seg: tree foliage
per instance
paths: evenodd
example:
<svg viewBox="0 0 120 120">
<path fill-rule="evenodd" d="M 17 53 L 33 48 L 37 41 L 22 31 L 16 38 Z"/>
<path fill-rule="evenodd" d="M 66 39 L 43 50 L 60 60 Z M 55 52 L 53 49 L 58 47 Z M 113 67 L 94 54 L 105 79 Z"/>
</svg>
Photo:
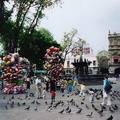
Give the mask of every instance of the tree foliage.
<svg viewBox="0 0 120 120">
<path fill-rule="evenodd" d="M 51 33 L 47 30 L 43 28 L 42 28 L 38 31 L 34 31 L 32 35 L 32 36 L 29 37 L 28 35 L 27 41 L 29 42 L 25 42 L 26 40 L 24 39 L 25 34 L 21 36 L 23 37 L 21 38 L 20 42 L 20 46 L 22 46 L 19 51 L 20 55 L 26 57 L 33 63 L 37 63 L 37 67 L 42 69 L 42 68 L 44 61 L 44 57 L 47 49 L 52 46 L 59 47 L 60 49 L 60 46 L 54 39 Z"/>
<path fill-rule="evenodd" d="M 29 35 L 30 37 L 34 31 L 39 24 L 41 19 L 45 16 L 43 12 L 44 12 L 45 9 L 54 7 L 56 4 L 61 3 L 61 0 L 0 0 L 3 2 L 0 2 L 0 13 L 2 13 L 1 19 L 2 23 L 4 20 L 4 24 L 1 23 L 1 35 L 3 39 L 3 40 L 7 40 L 7 43 L 11 43 L 6 46 L 5 43 L 3 42 L 5 47 L 6 47 L 6 50 L 10 52 L 17 52 L 17 50 L 19 43 L 19 39 L 21 38 L 21 34 L 23 34 L 23 30 L 26 33 L 24 37 L 25 37 L 26 42 L 30 41 L 27 39 Z M 5 26 L 7 25 L 6 22 L 8 22 L 8 19 L 6 20 L 5 18 L 9 18 L 9 21 L 13 21 L 13 23 L 11 29 L 10 28 L 11 34 L 9 34 L 9 32 L 10 31 L 5 31 L 4 30 Z M 6 5 L 5 7 L 5 2 L 8 2 L 8 5 L 10 2 L 11 8 L 8 9 Z M 5 17 L 5 13 L 9 13 L 10 14 L 6 16 L 8 17 Z M 8 35 L 4 35 L 5 32 L 8 34 Z M 9 11 L 10 12 L 5 12 L 5 11 Z M 8 38 L 7 36 L 10 35 L 9 36 Z M 25 28 L 27 29 L 24 29 Z"/>
<path fill-rule="evenodd" d="M 77 33 L 77 30 L 75 29 L 71 29 L 73 30 L 69 33 L 64 33 L 64 37 L 61 44 L 62 48 L 62 50 L 64 53 L 64 59 L 66 59 L 66 56 L 71 52 L 73 48 L 74 38 Z"/>
</svg>

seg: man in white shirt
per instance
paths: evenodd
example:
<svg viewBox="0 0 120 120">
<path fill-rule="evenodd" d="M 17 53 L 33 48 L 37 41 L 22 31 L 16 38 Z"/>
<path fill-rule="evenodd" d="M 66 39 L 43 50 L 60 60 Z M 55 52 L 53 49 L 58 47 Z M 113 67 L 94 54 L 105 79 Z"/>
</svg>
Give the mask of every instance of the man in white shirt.
<svg viewBox="0 0 120 120">
<path fill-rule="evenodd" d="M 37 78 L 35 82 L 36 84 L 37 96 L 38 100 L 39 99 L 42 93 L 42 89 L 41 91 L 42 87 L 42 85 L 41 81 L 40 76 L 37 76 Z"/>
</svg>

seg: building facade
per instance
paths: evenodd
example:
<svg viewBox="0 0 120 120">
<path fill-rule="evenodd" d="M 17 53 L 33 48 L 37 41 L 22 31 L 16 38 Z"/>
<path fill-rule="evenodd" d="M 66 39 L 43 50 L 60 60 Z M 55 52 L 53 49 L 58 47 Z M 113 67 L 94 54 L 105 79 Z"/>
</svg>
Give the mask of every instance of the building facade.
<svg viewBox="0 0 120 120">
<path fill-rule="evenodd" d="M 109 63 L 110 59 L 109 61 L 110 56 L 108 51 L 104 50 L 100 51 L 97 55 L 98 67 L 98 73 L 103 74 L 109 74 Z"/>
<path fill-rule="evenodd" d="M 120 33 L 115 33 L 111 34 L 109 31 L 108 38 L 109 42 L 109 46 L 108 50 L 110 55 L 109 62 L 109 73 L 112 74 L 117 75 L 115 74 L 120 74 Z"/>
<path fill-rule="evenodd" d="M 91 63 L 88 67 L 88 73 L 96 74 L 98 70 L 98 64 L 96 55 L 93 54 L 93 49 L 88 45 L 87 45 L 83 47 L 83 53 L 82 57 L 83 61 L 86 60 L 86 61 L 90 61 Z M 73 74 L 75 71 L 75 69 L 73 65 L 71 64 L 75 62 L 75 61 L 79 61 L 80 59 L 80 52 L 79 48 L 75 48 L 77 49 L 73 52 L 67 55 L 64 65 L 65 73 L 68 74 Z"/>
</svg>

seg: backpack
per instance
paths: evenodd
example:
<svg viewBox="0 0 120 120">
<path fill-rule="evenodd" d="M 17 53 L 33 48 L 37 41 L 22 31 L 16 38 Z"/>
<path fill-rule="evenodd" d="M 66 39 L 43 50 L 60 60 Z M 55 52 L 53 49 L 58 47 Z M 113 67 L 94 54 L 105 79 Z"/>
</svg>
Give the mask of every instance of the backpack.
<svg viewBox="0 0 120 120">
<path fill-rule="evenodd" d="M 109 91 L 113 88 L 112 87 L 109 81 L 107 80 L 106 79 L 107 82 L 105 87 L 105 91 Z"/>
</svg>

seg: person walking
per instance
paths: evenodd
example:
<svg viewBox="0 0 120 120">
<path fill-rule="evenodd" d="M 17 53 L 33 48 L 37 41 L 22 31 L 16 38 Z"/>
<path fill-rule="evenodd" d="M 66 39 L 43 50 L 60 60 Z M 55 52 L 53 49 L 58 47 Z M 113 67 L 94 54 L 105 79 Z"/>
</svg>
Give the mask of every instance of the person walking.
<svg viewBox="0 0 120 120">
<path fill-rule="evenodd" d="M 85 93 L 86 87 L 84 84 L 84 83 L 78 85 L 80 86 L 80 92 L 79 94 L 80 98 L 82 94 L 84 98 L 85 97 Z"/>
<path fill-rule="evenodd" d="M 107 103 L 108 106 L 111 106 L 111 102 L 110 93 L 110 89 L 109 91 L 105 91 L 107 90 L 105 89 L 108 84 L 110 84 L 110 81 L 109 81 L 107 76 L 106 75 L 103 81 L 103 103 L 102 101 L 101 105 L 105 105 Z M 107 100 L 107 101 L 106 102 L 106 100 Z"/>
<path fill-rule="evenodd" d="M 30 81 L 30 76 L 28 75 L 25 81 L 26 83 L 26 87 L 28 92 L 30 89 L 31 82 Z"/>
<path fill-rule="evenodd" d="M 44 78 L 45 79 L 46 89 L 47 93 L 49 90 L 49 81 L 50 83 L 49 78 L 47 74 Z"/>
<path fill-rule="evenodd" d="M 56 93 L 53 89 L 51 93 L 51 98 L 52 102 L 55 102 L 55 99 Z"/>
<path fill-rule="evenodd" d="M 73 91 L 75 91 L 77 89 L 78 85 L 79 76 L 78 76 L 76 72 L 72 77 L 73 83 Z"/>
<path fill-rule="evenodd" d="M 37 95 L 37 99 L 40 99 L 42 93 L 41 89 L 42 91 L 42 85 L 41 81 L 40 76 L 37 76 L 37 78 L 35 82 L 36 84 Z"/>
<path fill-rule="evenodd" d="M 46 88 L 44 86 L 42 93 L 43 99 L 46 99 Z"/>
<path fill-rule="evenodd" d="M 90 97 L 89 95 L 89 100 L 92 104 L 94 101 L 94 92 L 92 88 L 89 88 L 89 93 Z"/>
<path fill-rule="evenodd" d="M 56 81 L 54 77 L 52 77 L 50 81 L 50 92 L 55 91 L 56 91 Z"/>
</svg>

